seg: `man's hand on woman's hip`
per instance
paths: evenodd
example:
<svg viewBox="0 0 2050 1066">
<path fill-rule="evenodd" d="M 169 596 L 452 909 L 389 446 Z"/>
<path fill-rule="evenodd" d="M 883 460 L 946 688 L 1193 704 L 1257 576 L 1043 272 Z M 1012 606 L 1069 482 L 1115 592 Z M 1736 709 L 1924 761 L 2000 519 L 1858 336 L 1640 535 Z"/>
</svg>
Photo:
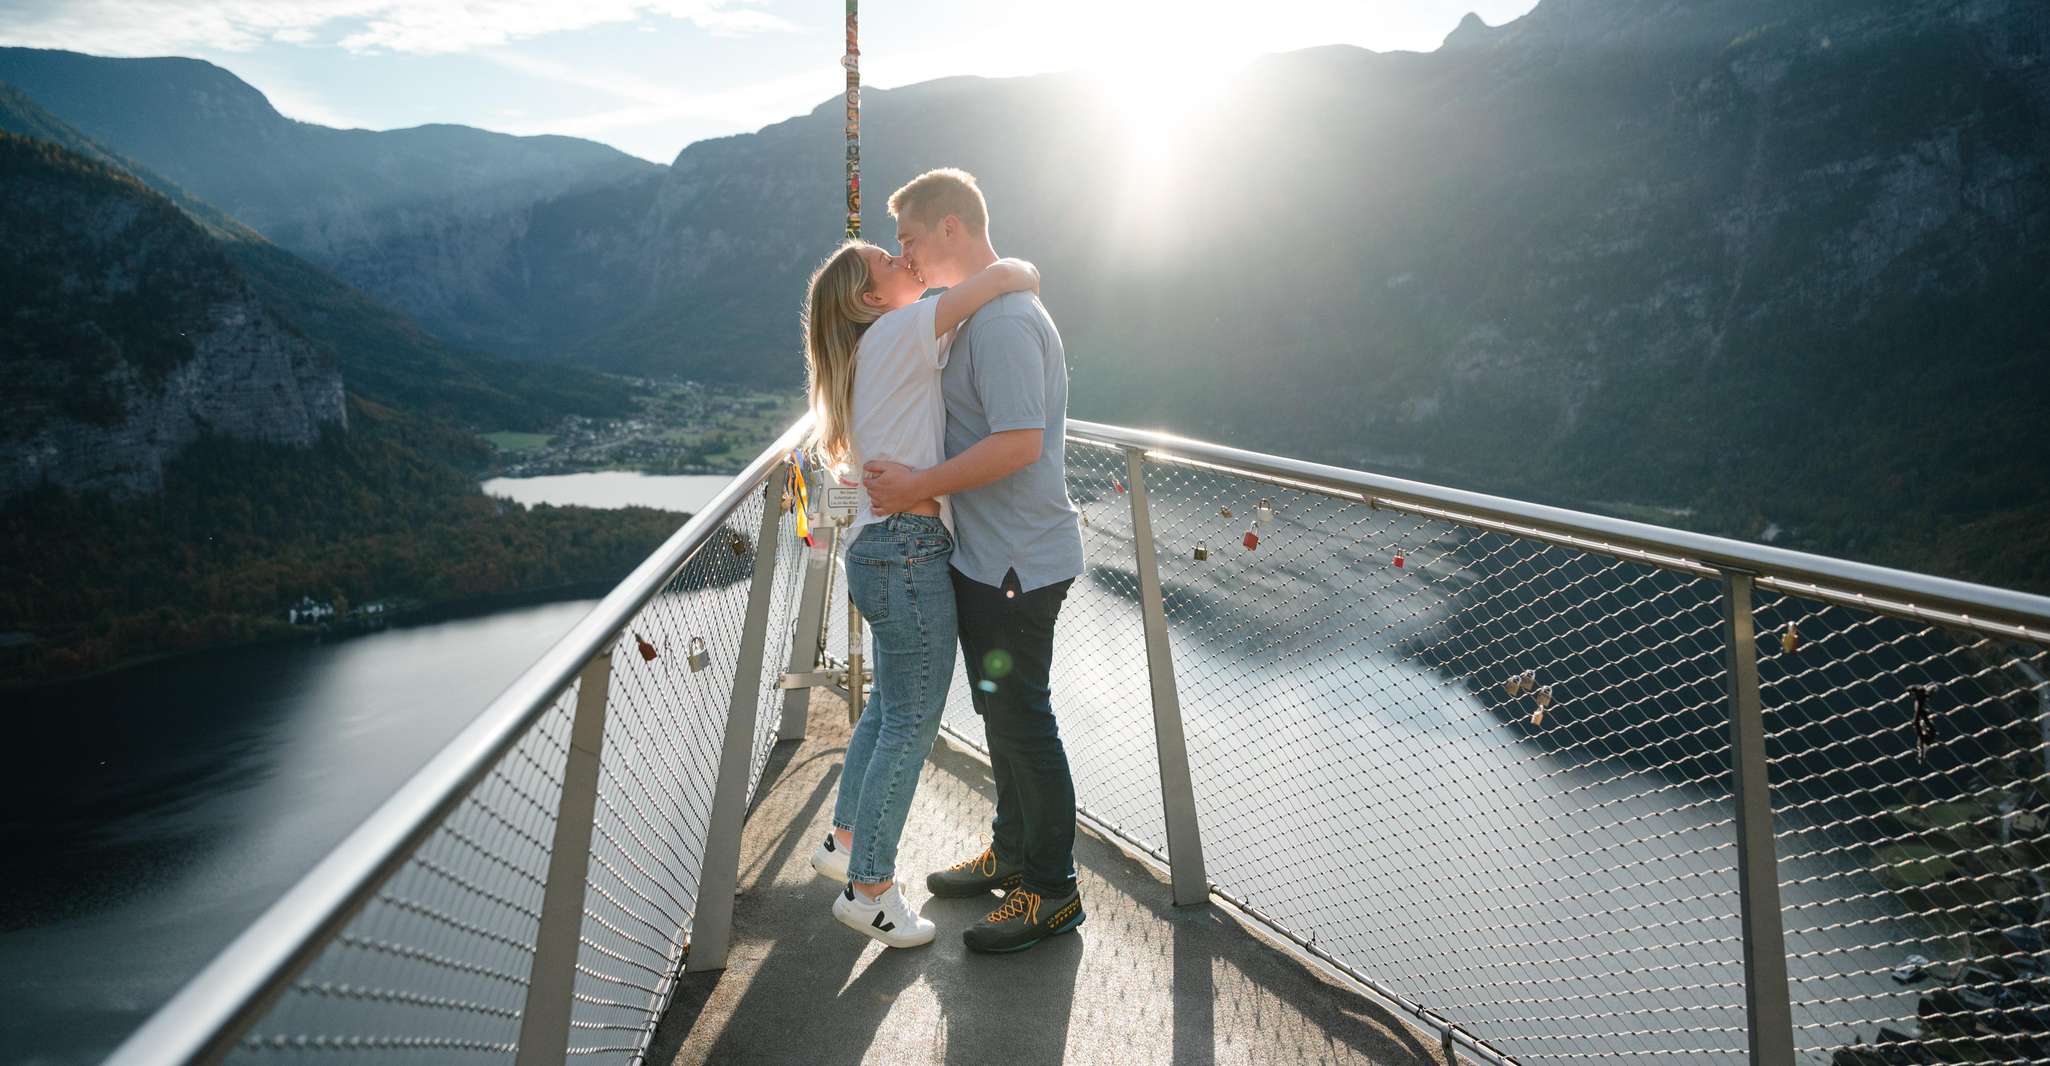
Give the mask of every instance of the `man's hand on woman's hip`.
<svg viewBox="0 0 2050 1066">
<path fill-rule="evenodd" d="M 885 515 L 905 511 L 920 503 L 929 501 L 932 497 L 919 489 L 919 472 L 903 464 L 875 459 L 864 464 L 864 486 L 868 492 L 874 514 Z"/>
</svg>

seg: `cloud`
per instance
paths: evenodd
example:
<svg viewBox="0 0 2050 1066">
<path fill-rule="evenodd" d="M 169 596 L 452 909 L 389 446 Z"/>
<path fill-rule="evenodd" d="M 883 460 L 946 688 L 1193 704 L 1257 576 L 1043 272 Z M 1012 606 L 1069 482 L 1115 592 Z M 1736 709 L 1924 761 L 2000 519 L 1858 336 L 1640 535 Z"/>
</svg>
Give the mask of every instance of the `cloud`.
<svg viewBox="0 0 2050 1066">
<path fill-rule="evenodd" d="M 350 51 L 428 55 L 466 52 L 598 25 L 662 17 L 686 22 L 714 35 L 733 36 L 795 29 L 789 21 L 753 7 L 748 0 L 418 0 L 29 0 L 9 6 L 8 23 L 0 35 L 8 43 L 119 55 L 183 54 L 198 51 L 244 52 L 270 42 L 309 44 L 329 38 Z"/>
<path fill-rule="evenodd" d="M 340 129 L 372 128 L 374 123 L 331 107 L 314 94 L 293 83 L 289 83 L 276 78 L 266 78 L 262 91 L 274 109 L 284 116 L 300 121 Z"/>
<path fill-rule="evenodd" d="M 526 133 L 548 132 L 590 137 L 614 131 L 691 120 L 731 129 L 757 128 L 807 110 L 831 96 L 842 75 L 837 65 L 821 65 L 782 76 L 710 92 L 690 91 L 612 71 L 599 72 L 522 53 L 496 50 L 480 53 L 482 58 L 524 75 L 557 84 L 595 91 L 620 101 L 619 106 L 572 116 L 536 117 L 498 126 L 507 132 Z"/>
</svg>

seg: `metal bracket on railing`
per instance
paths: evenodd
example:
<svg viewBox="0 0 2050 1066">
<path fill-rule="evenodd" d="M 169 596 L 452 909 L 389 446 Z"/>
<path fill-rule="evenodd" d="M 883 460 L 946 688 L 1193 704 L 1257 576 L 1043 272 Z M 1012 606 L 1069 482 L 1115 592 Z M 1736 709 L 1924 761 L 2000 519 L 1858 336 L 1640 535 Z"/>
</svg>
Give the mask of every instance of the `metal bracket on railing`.
<svg viewBox="0 0 2050 1066">
<path fill-rule="evenodd" d="M 1732 569 L 1722 571 L 1726 676 L 1728 692 L 1746 1006 L 1752 1066 L 1790 1066 L 1794 1061 L 1791 1011 L 1768 772 L 1754 635 L 1753 574 Z"/>
<path fill-rule="evenodd" d="M 822 549 L 807 551 L 804 574 L 786 671 L 778 682 L 785 693 L 778 735 L 779 740 L 801 739 L 806 735 L 809 703 L 807 689 L 830 683 L 819 679 L 825 675 L 814 672 L 823 655 L 825 615 L 838 528 L 818 531 L 826 538 Z"/>
<path fill-rule="evenodd" d="M 1174 903 L 1183 906 L 1207 903 L 1209 892 L 1169 637 L 1144 471 L 1144 452 L 1139 449 L 1126 449 L 1136 567 L 1150 681 L 1158 763 Z"/>
<path fill-rule="evenodd" d="M 724 969 L 730 945 L 733 904 L 739 876 L 740 838 L 746 809 L 766 647 L 768 614 L 774 586 L 781 509 L 765 501 L 741 640 L 736 659 L 732 691 L 706 836 L 686 972 L 695 973 Z M 770 491 L 781 491 L 783 467 L 769 477 Z"/>
<path fill-rule="evenodd" d="M 847 604 L 848 620 L 847 632 L 848 636 L 847 666 L 845 677 L 850 727 L 858 722 L 863 710 L 865 685 L 873 676 L 864 668 L 862 646 L 862 617 L 852 598 L 850 588 Z"/>
<path fill-rule="evenodd" d="M 613 644 L 608 643 L 590 659 L 581 672 L 542 905 L 521 1020 L 516 1066 L 540 1066 L 564 1061 L 567 1051 L 584 914 L 584 906 L 603 747 Z"/>
</svg>

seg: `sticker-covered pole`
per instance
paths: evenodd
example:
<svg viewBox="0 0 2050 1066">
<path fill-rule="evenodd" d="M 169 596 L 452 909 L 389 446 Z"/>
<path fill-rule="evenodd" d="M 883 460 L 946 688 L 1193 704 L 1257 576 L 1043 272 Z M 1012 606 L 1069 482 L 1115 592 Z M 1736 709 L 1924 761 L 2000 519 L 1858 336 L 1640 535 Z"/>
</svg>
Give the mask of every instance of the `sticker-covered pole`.
<svg viewBox="0 0 2050 1066">
<path fill-rule="evenodd" d="M 858 31 L 858 0 L 846 0 L 846 50 L 842 61 L 846 74 L 845 102 L 846 106 L 846 162 L 847 214 L 846 237 L 851 239 L 860 237 L 861 219 L 859 124 L 859 103 L 860 89 Z"/>
</svg>

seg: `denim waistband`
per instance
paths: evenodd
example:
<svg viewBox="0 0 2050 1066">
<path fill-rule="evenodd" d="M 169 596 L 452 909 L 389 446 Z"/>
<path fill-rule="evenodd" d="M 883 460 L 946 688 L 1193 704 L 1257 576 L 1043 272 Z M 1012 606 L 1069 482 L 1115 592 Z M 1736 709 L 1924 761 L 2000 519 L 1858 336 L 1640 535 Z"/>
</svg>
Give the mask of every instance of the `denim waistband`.
<svg viewBox="0 0 2050 1066">
<path fill-rule="evenodd" d="M 920 533 L 948 533 L 946 526 L 938 516 L 899 512 L 890 515 L 876 523 L 891 533 L 915 534 Z"/>
</svg>

